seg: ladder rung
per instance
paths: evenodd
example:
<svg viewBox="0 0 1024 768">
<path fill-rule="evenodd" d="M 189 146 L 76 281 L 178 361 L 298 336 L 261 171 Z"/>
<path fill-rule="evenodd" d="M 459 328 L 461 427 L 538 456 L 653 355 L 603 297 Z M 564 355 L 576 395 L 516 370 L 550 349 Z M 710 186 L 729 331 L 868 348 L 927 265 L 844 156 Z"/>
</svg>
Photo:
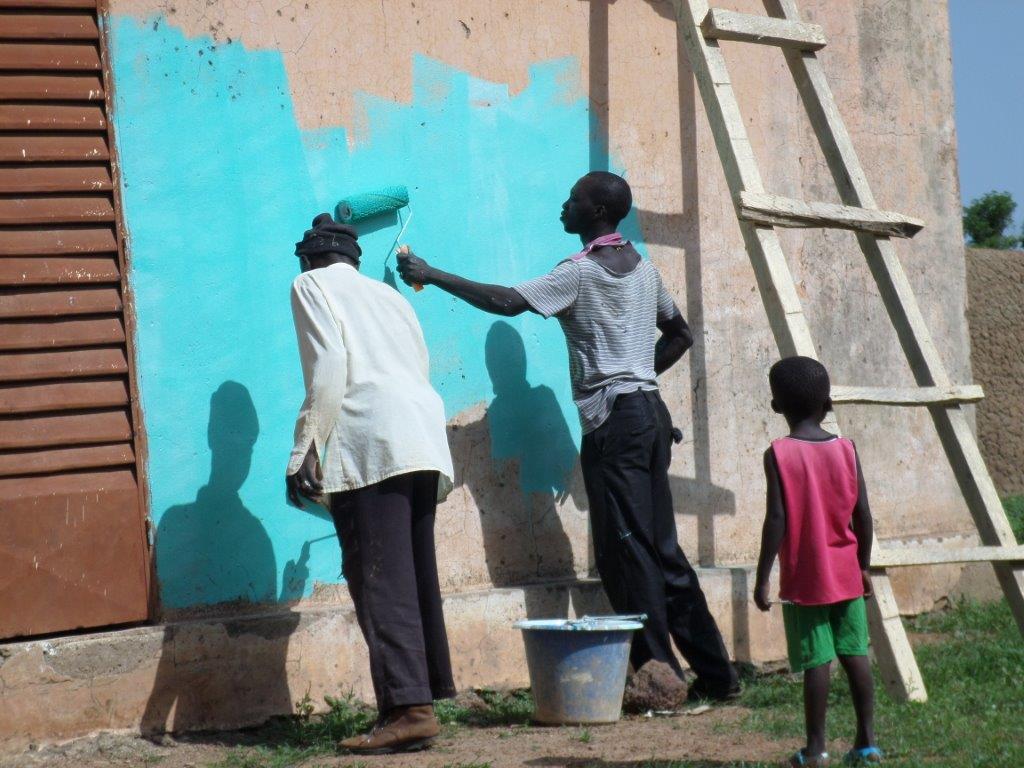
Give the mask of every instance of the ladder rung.
<svg viewBox="0 0 1024 768">
<path fill-rule="evenodd" d="M 775 46 L 804 51 L 812 51 L 822 49 L 827 43 L 823 29 L 819 25 L 757 15 L 741 13 L 718 8 L 710 8 L 701 25 L 702 34 L 707 38 L 741 41 Z"/>
<path fill-rule="evenodd" d="M 978 402 L 984 398 L 982 387 L 978 385 L 968 385 L 955 386 L 898 388 L 844 386 L 832 386 L 831 395 L 834 404 L 872 404 L 906 406 L 950 405 Z"/>
<path fill-rule="evenodd" d="M 744 191 L 739 193 L 739 217 L 743 220 L 765 225 L 802 228 L 814 227 L 846 229 L 872 234 L 877 236 L 911 238 L 925 226 L 923 222 L 897 213 L 826 203 L 810 203 L 799 200 L 766 193 L 757 193 Z"/>
<path fill-rule="evenodd" d="M 978 562 L 1024 562 L 1024 546 L 983 546 L 964 548 L 953 548 L 935 545 L 928 545 L 894 549 L 881 549 L 872 553 L 871 569 L 910 566 Z"/>
</svg>

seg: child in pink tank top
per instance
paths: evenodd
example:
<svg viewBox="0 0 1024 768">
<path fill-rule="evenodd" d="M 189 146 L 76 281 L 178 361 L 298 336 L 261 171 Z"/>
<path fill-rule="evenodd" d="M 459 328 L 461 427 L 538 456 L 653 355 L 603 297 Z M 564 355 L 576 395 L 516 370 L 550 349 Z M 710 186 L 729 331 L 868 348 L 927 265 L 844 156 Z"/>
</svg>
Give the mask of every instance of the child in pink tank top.
<svg viewBox="0 0 1024 768">
<path fill-rule="evenodd" d="M 786 418 L 791 434 L 772 443 L 764 458 L 767 487 L 767 507 L 753 599 L 761 611 L 770 610 L 769 582 L 776 555 L 780 561 L 780 592 L 790 663 L 794 672 L 803 672 L 808 744 L 790 759 L 791 766 L 829 766 L 825 735 L 825 717 L 832 661 L 838 659 L 848 677 L 858 724 L 853 749 L 848 752 L 843 763 L 856 765 L 881 762 L 881 753 L 873 742 L 873 683 L 868 656 L 868 635 L 865 599 L 872 596 L 869 572 L 873 531 L 866 490 L 854 443 L 820 428 L 831 407 L 829 375 L 822 364 L 808 357 L 789 357 L 774 364 L 769 375 L 773 410 Z"/>
<path fill-rule="evenodd" d="M 779 553 L 780 565 L 780 600 L 802 605 L 826 605 L 862 597 L 865 592 L 857 556 L 858 540 L 851 527 L 852 514 L 858 498 L 858 480 L 857 459 L 853 443 L 842 437 L 811 439 L 788 436 L 772 442 L 771 449 L 781 488 L 786 516 L 786 530 Z"/>
</svg>

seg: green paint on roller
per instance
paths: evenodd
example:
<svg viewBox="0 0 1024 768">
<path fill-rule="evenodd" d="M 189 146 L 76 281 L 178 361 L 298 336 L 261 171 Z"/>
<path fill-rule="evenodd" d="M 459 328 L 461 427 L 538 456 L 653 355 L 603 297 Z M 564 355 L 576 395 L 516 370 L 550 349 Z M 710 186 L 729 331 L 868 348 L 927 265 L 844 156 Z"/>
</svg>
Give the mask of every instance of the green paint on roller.
<svg viewBox="0 0 1024 768">
<path fill-rule="evenodd" d="M 396 211 L 409 203 L 408 189 L 404 186 L 396 185 L 382 188 L 368 192 L 353 195 L 342 200 L 338 203 L 336 212 L 338 221 L 345 223 L 352 223 L 372 218 L 384 214 Z"/>
</svg>

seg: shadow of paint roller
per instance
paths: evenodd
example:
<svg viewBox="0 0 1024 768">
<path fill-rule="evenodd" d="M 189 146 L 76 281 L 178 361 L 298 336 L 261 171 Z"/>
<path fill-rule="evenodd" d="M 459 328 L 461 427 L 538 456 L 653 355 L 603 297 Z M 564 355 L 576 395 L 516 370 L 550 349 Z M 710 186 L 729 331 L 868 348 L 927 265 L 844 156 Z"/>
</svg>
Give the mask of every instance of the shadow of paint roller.
<svg viewBox="0 0 1024 768">
<path fill-rule="evenodd" d="M 409 195 L 407 187 L 399 184 L 349 196 L 338 202 L 336 209 L 336 216 L 339 221 L 346 224 L 356 223 L 399 210 L 409 205 Z M 389 250 L 386 259 L 390 256 L 412 218 L 411 210 L 394 242 Z M 419 284 L 413 284 L 414 291 L 420 292 L 424 287 Z"/>
</svg>

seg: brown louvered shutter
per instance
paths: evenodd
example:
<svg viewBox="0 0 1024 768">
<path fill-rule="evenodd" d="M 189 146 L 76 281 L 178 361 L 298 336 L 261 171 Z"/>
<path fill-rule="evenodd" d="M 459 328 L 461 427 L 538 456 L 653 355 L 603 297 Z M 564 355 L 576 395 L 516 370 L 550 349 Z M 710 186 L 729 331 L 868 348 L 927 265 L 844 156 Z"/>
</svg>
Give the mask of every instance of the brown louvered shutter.
<svg viewBox="0 0 1024 768">
<path fill-rule="evenodd" d="M 0 0 L 0 639 L 141 621 L 148 617 L 149 559 L 139 479 L 138 418 L 124 303 L 124 263 L 108 110 L 108 77 L 95 0 Z"/>
</svg>

